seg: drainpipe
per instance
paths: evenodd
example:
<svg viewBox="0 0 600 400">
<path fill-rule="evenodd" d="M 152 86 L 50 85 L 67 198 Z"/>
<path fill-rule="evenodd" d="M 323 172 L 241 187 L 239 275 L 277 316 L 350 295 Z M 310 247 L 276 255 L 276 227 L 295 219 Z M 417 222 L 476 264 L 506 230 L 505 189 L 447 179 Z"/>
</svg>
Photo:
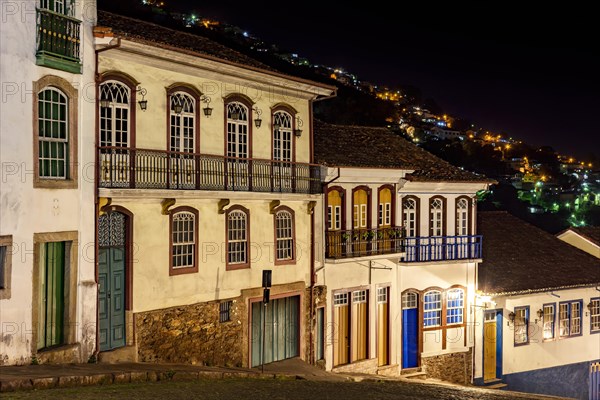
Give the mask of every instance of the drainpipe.
<svg viewBox="0 0 600 400">
<path fill-rule="evenodd" d="M 95 122 L 94 142 L 95 156 L 94 183 L 94 192 L 95 214 L 94 218 L 95 240 L 95 280 L 97 286 L 98 284 L 98 262 L 97 262 L 99 254 L 98 239 L 98 234 L 99 196 L 99 156 L 98 151 L 99 113 L 99 109 L 96 102 L 99 98 L 99 85 L 100 81 L 99 66 L 99 53 L 121 47 L 121 38 L 117 38 L 117 43 L 100 49 L 95 50 L 95 70 L 94 74 L 95 84 L 95 110 L 96 115 Z M 99 317 L 98 310 L 96 307 L 96 338 L 95 349 L 93 353 L 94 358 L 98 361 L 99 355 Z M 98 304 L 99 296 L 97 289 L 97 294 L 96 305 Z"/>
</svg>

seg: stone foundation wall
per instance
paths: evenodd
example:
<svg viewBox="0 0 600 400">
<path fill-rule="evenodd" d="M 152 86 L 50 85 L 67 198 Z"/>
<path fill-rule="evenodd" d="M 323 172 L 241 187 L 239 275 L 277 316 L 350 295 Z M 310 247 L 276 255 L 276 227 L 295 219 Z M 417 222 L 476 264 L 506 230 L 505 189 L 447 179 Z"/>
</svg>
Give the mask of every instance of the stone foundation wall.
<svg viewBox="0 0 600 400">
<path fill-rule="evenodd" d="M 430 357 L 423 357 L 421 361 L 423 371 L 427 373 L 427 378 L 434 378 L 446 381 L 462 384 L 469 384 L 472 373 L 472 347 L 468 351 L 446 354 Z"/>
<path fill-rule="evenodd" d="M 230 322 L 219 323 L 219 301 L 182 306 L 166 309 L 140 313 L 135 314 L 136 341 L 138 350 L 138 361 L 143 362 L 186 363 L 205 365 L 232 366 L 239 367 L 244 365 L 243 355 L 248 352 L 243 350 L 243 327 L 247 325 L 247 308 L 245 302 L 235 299 L 231 299 Z"/>
<path fill-rule="evenodd" d="M 331 372 L 340 373 L 358 373 L 373 374 L 377 374 L 378 368 L 378 358 L 374 358 L 370 359 L 364 360 L 340 366 L 334 367 Z"/>
</svg>

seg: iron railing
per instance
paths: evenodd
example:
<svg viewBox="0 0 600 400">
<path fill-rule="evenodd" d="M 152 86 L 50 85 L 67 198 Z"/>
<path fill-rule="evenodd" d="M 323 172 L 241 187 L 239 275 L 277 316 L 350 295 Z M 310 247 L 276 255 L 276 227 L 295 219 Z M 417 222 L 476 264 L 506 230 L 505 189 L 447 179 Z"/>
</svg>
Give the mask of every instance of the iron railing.
<svg viewBox="0 0 600 400">
<path fill-rule="evenodd" d="M 118 147 L 99 147 L 99 186 L 105 188 L 168 189 L 191 190 L 214 190 L 316 194 L 322 192 L 320 165 L 272 160 L 239 158 L 231 157 Z"/>
<path fill-rule="evenodd" d="M 469 235 L 465 236 L 451 236 L 429 237 L 410 237 L 405 239 L 405 255 L 404 262 L 416 262 L 439 261 L 450 260 L 477 259 L 481 258 L 482 244 L 482 235 Z"/>
<path fill-rule="evenodd" d="M 401 227 L 386 227 L 382 228 L 326 231 L 326 258 L 333 258 L 333 259 L 397 253 L 403 252 L 403 243 L 404 229 Z"/>
<path fill-rule="evenodd" d="M 67 61 L 80 62 L 80 31 L 81 21 L 69 16 L 45 9 L 37 9 L 37 55 L 40 56 L 46 55 Z"/>
</svg>

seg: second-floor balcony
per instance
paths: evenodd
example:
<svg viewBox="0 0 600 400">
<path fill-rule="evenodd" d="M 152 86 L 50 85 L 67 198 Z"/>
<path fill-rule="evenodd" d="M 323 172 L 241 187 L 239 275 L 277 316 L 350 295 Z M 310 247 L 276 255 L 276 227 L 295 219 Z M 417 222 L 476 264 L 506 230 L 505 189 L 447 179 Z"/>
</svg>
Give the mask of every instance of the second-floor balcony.
<svg viewBox="0 0 600 400">
<path fill-rule="evenodd" d="M 36 63 L 43 66 L 59 69 L 74 73 L 81 73 L 81 66 L 80 53 L 81 41 L 80 37 L 81 21 L 67 15 L 47 9 L 37 9 L 37 38 Z"/>
<path fill-rule="evenodd" d="M 403 243 L 404 229 L 401 227 L 383 227 L 381 228 L 346 230 L 326 231 L 326 258 L 335 259 L 348 258 L 399 253 L 403 252 Z"/>
<path fill-rule="evenodd" d="M 404 240 L 405 255 L 404 262 L 421 262 L 440 261 L 477 259 L 481 258 L 482 244 L 482 235 L 467 235 L 465 236 L 449 236 L 427 237 L 409 237 Z"/>
<path fill-rule="evenodd" d="M 212 155 L 185 153 L 120 147 L 99 147 L 98 152 L 99 161 L 98 176 L 98 183 L 101 188 L 162 189 L 183 190 L 239 191 L 314 194 L 322 193 L 320 165 L 272 160 L 237 158 Z"/>
</svg>

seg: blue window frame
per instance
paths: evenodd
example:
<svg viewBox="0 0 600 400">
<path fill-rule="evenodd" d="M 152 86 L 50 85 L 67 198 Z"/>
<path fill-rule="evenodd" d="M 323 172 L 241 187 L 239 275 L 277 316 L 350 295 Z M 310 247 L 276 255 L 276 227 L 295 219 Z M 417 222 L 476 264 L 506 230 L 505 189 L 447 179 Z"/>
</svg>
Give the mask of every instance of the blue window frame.
<svg viewBox="0 0 600 400">
<path fill-rule="evenodd" d="M 600 297 L 590 298 L 590 305 L 589 309 L 590 313 L 590 333 L 600 333 Z"/>
<path fill-rule="evenodd" d="M 551 340 L 555 338 L 555 333 L 556 307 L 556 303 L 548 303 L 543 305 L 543 340 Z"/>
<path fill-rule="evenodd" d="M 575 300 L 559 303 L 559 316 L 558 320 L 559 324 L 559 337 L 566 337 L 578 336 L 582 335 L 582 311 L 583 301 L 581 300 Z"/>
<path fill-rule="evenodd" d="M 519 307 L 515 307 L 514 312 L 515 316 L 514 323 L 514 346 L 529 344 L 529 335 L 528 331 L 529 319 L 529 313 L 530 309 L 529 306 L 523 306 Z"/>
<path fill-rule="evenodd" d="M 448 325 L 453 324 L 462 324 L 464 319 L 463 320 L 464 306 L 464 290 L 462 289 L 455 288 L 447 291 L 446 296 L 447 303 L 446 312 L 446 322 Z"/>
<path fill-rule="evenodd" d="M 441 313 L 442 309 L 441 292 L 437 290 L 433 290 L 425 293 L 424 296 L 424 308 L 423 319 L 424 327 L 432 327 L 441 326 Z"/>
</svg>

